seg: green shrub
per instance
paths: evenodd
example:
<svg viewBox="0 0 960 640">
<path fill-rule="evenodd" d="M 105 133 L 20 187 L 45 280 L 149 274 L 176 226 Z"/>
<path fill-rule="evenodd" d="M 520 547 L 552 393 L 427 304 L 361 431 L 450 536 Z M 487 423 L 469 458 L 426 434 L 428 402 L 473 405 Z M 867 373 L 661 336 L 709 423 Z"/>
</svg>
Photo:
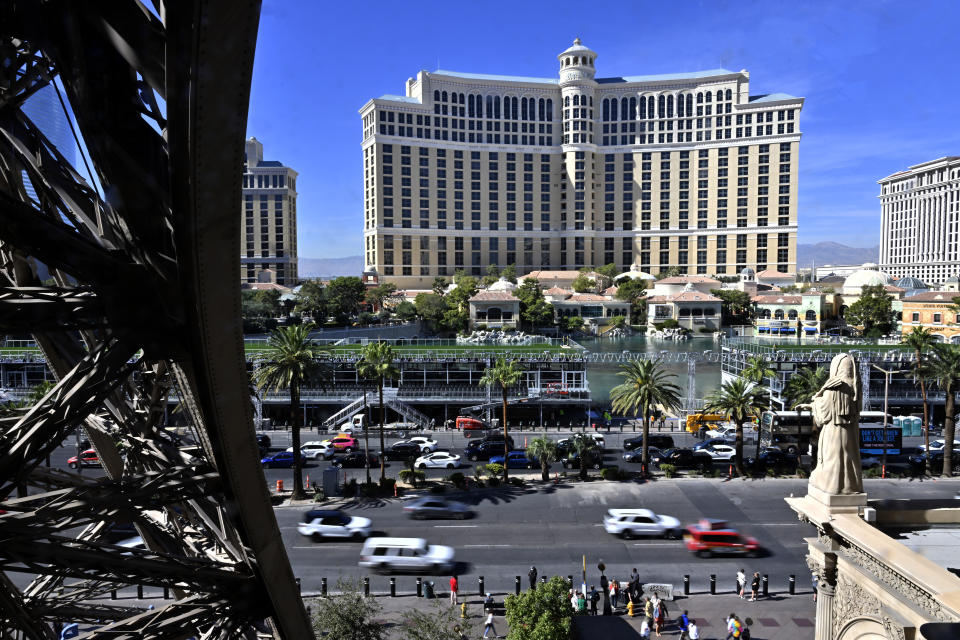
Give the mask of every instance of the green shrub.
<svg viewBox="0 0 960 640">
<path fill-rule="evenodd" d="M 509 479 L 509 483 L 514 486 L 522 486 L 524 485 L 524 481 L 522 478 L 514 477 L 510 477 Z"/>
<path fill-rule="evenodd" d="M 663 473 L 666 478 L 672 478 L 676 476 L 677 472 L 675 465 L 665 463 L 660 465 L 660 469 Z"/>
<path fill-rule="evenodd" d="M 442 494 L 446 492 L 446 486 L 442 484 L 437 484 L 430 487 L 429 492 L 432 494 Z"/>
<path fill-rule="evenodd" d="M 488 486 L 493 487 L 498 487 L 500 484 L 500 478 L 495 476 L 491 477 L 487 480 L 487 482 Z"/>
<path fill-rule="evenodd" d="M 713 329 L 706 327 L 701 327 L 698 331 L 703 334 L 710 334 L 714 332 L 714 329 Z"/>
<path fill-rule="evenodd" d="M 343 489 L 343 493 L 345 497 L 355 497 L 358 491 L 358 487 L 356 479 L 352 479 L 344 485 Z"/>
<path fill-rule="evenodd" d="M 401 481 L 411 484 L 411 486 L 416 487 L 421 482 L 425 481 L 426 476 L 424 472 L 419 470 L 403 469 L 398 474 Z"/>
<path fill-rule="evenodd" d="M 777 470 L 775 467 L 771 467 L 766 469 L 766 475 L 770 477 L 775 477 L 779 474 L 777 474 Z"/>
<path fill-rule="evenodd" d="M 504 471 L 504 465 L 498 463 L 486 464 L 486 470 L 488 474 L 492 477 L 499 477 L 503 475 Z"/>
<path fill-rule="evenodd" d="M 863 473 L 863 477 L 870 478 L 879 478 L 881 475 L 881 469 L 878 467 L 873 467 L 866 469 Z"/>
<path fill-rule="evenodd" d="M 394 493 L 396 485 L 396 479 L 386 477 L 381 480 L 379 486 L 385 495 Z"/>
<path fill-rule="evenodd" d="M 466 488 L 466 478 L 462 472 L 456 472 L 447 477 L 447 480 L 451 482 L 456 488 L 461 489 Z"/>
<path fill-rule="evenodd" d="M 372 498 L 380 496 L 380 488 L 378 484 L 372 482 L 370 483 L 364 483 L 359 486 L 359 492 L 362 497 Z"/>
<path fill-rule="evenodd" d="M 620 478 L 620 471 L 618 467 L 614 466 L 610 467 L 606 467 L 601 470 L 601 477 L 605 480 L 614 481 L 618 481 Z"/>
<path fill-rule="evenodd" d="M 478 464 L 474 466 L 474 477 L 477 482 L 480 483 L 486 471 L 486 466 L 482 464 Z"/>
<path fill-rule="evenodd" d="M 486 331 L 488 327 L 487 328 L 487 324 L 483 323 L 478 323 L 474 326 L 475 330 L 482 331 Z"/>
<path fill-rule="evenodd" d="M 798 478 L 808 478 L 809 476 L 809 471 L 803 467 L 799 467 L 796 472 Z"/>
<path fill-rule="evenodd" d="M 677 328 L 680 326 L 678 321 L 672 318 L 669 318 L 659 323 L 653 323 L 657 330 L 660 330 L 673 328 Z"/>
</svg>

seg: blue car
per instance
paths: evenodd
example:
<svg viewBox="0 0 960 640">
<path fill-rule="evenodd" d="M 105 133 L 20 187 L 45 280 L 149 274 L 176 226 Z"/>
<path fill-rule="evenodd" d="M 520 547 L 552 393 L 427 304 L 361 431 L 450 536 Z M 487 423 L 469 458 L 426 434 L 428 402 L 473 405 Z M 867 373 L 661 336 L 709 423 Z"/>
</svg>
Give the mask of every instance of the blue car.
<svg viewBox="0 0 960 640">
<path fill-rule="evenodd" d="M 279 452 L 271 456 L 266 456 L 261 459 L 261 464 L 267 468 L 293 468 L 294 458 L 293 452 L 283 452 Z M 301 464 L 305 463 L 305 456 L 301 455 Z"/>
<path fill-rule="evenodd" d="M 508 460 L 507 467 L 513 469 L 531 469 L 537 467 L 538 463 L 527 458 L 525 451 L 520 450 L 509 452 L 507 460 Z M 504 455 L 494 456 L 489 459 L 489 464 L 504 464 Z"/>
</svg>

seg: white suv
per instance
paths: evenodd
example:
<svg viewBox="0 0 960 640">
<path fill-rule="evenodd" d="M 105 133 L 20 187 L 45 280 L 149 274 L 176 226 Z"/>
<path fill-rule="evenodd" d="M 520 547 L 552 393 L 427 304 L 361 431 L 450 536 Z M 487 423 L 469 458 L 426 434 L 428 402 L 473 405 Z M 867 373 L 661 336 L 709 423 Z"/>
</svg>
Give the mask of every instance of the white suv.
<svg viewBox="0 0 960 640">
<path fill-rule="evenodd" d="M 681 534 L 680 521 L 674 517 L 663 515 L 658 515 L 648 509 L 609 509 L 603 521 L 605 530 L 609 533 L 628 539 L 638 536 L 661 536 L 669 538 L 679 538 Z"/>
<path fill-rule="evenodd" d="M 301 445 L 301 454 L 308 459 L 328 459 L 334 456 L 335 450 L 329 443 L 321 441 L 310 441 Z M 286 452 L 293 452 L 293 446 L 286 448 Z"/>
<path fill-rule="evenodd" d="M 428 545 L 424 539 L 414 538 L 397 538 L 379 537 L 368 539 L 363 545 L 359 566 L 368 568 L 379 573 L 398 572 L 402 573 L 415 572 L 430 572 L 436 574 L 450 573 L 454 566 L 454 549 L 448 546 L 438 545 Z"/>
<path fill-rule="evenodd" d="M 351 516 L 339 510 L 310 510 L 304 514 L 302 521 L 298 526 L 299 533 L 318 541 L 325 537 L 349 538 L 357 541 L 370 537 L 371 519 Z"/>
</svg>

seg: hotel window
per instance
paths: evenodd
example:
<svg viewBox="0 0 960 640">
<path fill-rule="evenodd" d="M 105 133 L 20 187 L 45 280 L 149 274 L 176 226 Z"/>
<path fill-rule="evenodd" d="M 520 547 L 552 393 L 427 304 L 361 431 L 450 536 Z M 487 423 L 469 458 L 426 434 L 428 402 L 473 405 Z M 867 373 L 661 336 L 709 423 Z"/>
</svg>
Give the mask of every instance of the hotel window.
<svg viewBox="0 0 960 640">
<path fill-rule="evenodd" d="M 942 323 L 942 314 L 940 313 L 934 313 L 933 316 L 933 323 L 938 324 Z"/>
</svg>

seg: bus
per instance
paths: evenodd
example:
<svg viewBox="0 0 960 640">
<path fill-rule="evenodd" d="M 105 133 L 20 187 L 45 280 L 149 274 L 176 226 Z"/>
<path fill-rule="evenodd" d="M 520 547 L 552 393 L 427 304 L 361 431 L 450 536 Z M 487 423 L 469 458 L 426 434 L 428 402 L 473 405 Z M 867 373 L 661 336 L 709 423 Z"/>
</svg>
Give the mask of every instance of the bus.
<svg viewBox="0 0 960 640">
<path fill-rule="evenodd" d="M 808 451 L 811 438 L 815 431 L 813 417 L 811 411 L 765 411 L 761 414 L 760 437 L 761 446 L 766 447 L 772 446 L 780 448 L 792 454 L 802 453 Z M 883 411 L 861 411 L 860 416 L 860 425 L 874 427 L 883 426 L 884 416 Z M 887 424 L 889 431 L 894 429 L 892 416 L 887 413 Z"/>
</svg>

